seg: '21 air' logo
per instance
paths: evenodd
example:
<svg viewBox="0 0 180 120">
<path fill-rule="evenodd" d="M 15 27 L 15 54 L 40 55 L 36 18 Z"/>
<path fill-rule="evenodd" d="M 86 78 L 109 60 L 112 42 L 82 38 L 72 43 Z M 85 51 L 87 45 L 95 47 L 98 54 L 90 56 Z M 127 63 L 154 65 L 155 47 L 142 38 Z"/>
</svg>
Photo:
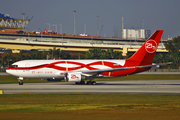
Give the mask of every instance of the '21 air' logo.
<svg viewBox="0 0 180 120">
<path fill-rule="evenodd" d="M 76 75 L 74 74 L 71 74 L 71 79 L 78 79 L 80 78 Z"/>
<path fill-rule="evenodd" d="M 145 47 L 146 51 L 150 53 L 154 53 L 155 52 L 157 48 L 157 44 L 156 41 L 152 40 L 148 40 L 145 45 Z"/>
</svg>

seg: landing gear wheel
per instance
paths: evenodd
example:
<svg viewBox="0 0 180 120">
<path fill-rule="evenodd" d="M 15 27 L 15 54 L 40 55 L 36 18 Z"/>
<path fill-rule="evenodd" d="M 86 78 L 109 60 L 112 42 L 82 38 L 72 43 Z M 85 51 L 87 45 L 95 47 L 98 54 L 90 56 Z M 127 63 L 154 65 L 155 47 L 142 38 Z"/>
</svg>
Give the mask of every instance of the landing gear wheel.
<svg viewBox="0 0 180 120">
<path fill-rule="evenodd" d="M 19 83 L 19 85 L 23 85 L 23 77 L 18 77 Z"/>
<path fill-rule="evenodd" d="M 96 81 L 89 81 L 88 80 L 87 85 L 96 85 Z"/>
<path fill-rule="evenodd" d="M 92 83 L 89 81 L 88 80 L 87 85 L 90 85 Z"/>
<path fill-rule="evenodd" d="M 85 81 L 81 81 L 80 83 L 84 85 L 85 83 Z"/>
<path fill-rule="evenodd" d="M 23 85 L 23 84 L 22 80 L 20 83 L 19 81 L 19 85 Z"/>
<path fill-rule="evenodd" d="M 92 85 L 96 85 L 96 81 L 92 81 L 91 83 Z"/>
</svg>

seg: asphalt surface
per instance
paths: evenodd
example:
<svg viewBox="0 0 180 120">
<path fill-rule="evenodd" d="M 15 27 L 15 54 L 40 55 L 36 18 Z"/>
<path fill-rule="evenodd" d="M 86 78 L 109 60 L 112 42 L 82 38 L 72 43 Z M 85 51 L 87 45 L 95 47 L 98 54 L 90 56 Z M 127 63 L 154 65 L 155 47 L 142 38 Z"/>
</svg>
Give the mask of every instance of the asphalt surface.
<svg viewBox="0 0 180 120">
<path fill-rule="evenodd" d="M 180 80 L 145 80 L 147 81 L 138 80 L 136 81 L 99 81 L 98 80 L 97 85 L 76 85 L 73 83 L 62 82 L 50 83 L 24 83 L 24 85 L 19 85 L 17 81 L 17 84 L 0 84 L 0 93 L 2 92 L 5 94 L 47 94 L 51 93 L 64 94 L 86 94 L 84 93 L 93 94 L 180 94 Z M 142 72 L 144 73 L 139 73 L 142 74 L 180 74 L 180 72 Z M 0 75 L 8 75 L 10 74 L 4 73 L 0 73 Z"/>
<path fill-rule="evenodd" d="M 73 83 L 62 82 L 50 83 L 24 83 L 24 85 L 14 84 L 0 84 L 0 90 L 2 90 L 4 94 L 48 94 L 52 93 L 63 94 L 87 94 L 85 93 L 92 94 L 180 94 L 180 80 L 151 80 L 145 81 L 139 80 L 141 81 L 97 81 L 97 85 L 76 85 Z"/>
</svg>

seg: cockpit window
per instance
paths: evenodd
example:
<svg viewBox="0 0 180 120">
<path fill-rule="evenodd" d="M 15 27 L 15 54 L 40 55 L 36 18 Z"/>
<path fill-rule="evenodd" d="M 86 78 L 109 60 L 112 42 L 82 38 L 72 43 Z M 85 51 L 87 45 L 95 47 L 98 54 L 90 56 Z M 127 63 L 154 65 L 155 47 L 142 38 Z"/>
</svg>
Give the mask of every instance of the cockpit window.
<svg viewBox="0 0 180 120">
<path fill-rule="evenodd" d="M 11 67 L 17 68 L 19 66 L 17 65 L 11 65 Z"/>
</svg>

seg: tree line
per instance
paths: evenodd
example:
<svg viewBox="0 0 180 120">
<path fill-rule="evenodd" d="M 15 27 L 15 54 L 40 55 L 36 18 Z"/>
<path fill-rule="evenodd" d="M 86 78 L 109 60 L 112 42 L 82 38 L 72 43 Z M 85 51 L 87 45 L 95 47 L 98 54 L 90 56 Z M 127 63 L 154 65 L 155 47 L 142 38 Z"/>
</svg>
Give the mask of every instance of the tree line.
<svg viewBox="0 0 180 120">
<path fill-rule="evenodd" d="M 104 50 L 100 48 L 96 48 L 86 52 L 85 54 L 75 53 L 74 54 L 58 49 L 49 50 L 48 52 L 44 51 L 28 51 L 30 52 L 25 51 L 21 51 L 21 52 L 16 54 L 12 53 L 5 53 L 0 55 L 0 61 L 1 71 L 3 71 L 13 63 L 20 60 L 33 59 L 122 59 L 124 58 L 121 51 L 115 51 L 112 49 L 110 49 Z M 153 63 L 159 63 L 172 62 L 174 63 L 168 66 L 163 66 L 160 68 L 166 68 L 170 69 L 171 68 L 179 70 L 180 60 L 180 38 L 179 36 L 172 39 L 173 40 L 168 40 L 167 43 L 164 43 L 166 50 L 170 51 L 167 53 L 156 53 L 156 54 L 153 60 Z M 131 57 L 133 53 L 128 53 L 127 58 Z"/>
<path fill-rule="evenodd" d="M 85 54 L 79 53 L 71 53 L 58 49 L 49 50 L 48 52 L 46 51 L 40 52 L 42 51 L 20 51 L 20 53 L 5 53 L 0 55 L 0 63 L 1 69 L 0 71 L 5 71 L 5 69 L 11 65 L 13 63 L 17 61 L 31 59 L 121 59 L 123 58 L 122 54 L 123 53 L 119 51 L 115 51 L 112 49 L 108 49 L 107 51 L 100 48 L 95 48 L 95 49 L 87 51 Z"/>
</svg>

